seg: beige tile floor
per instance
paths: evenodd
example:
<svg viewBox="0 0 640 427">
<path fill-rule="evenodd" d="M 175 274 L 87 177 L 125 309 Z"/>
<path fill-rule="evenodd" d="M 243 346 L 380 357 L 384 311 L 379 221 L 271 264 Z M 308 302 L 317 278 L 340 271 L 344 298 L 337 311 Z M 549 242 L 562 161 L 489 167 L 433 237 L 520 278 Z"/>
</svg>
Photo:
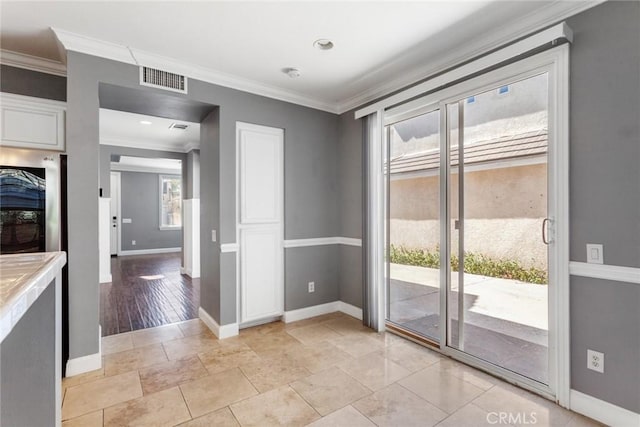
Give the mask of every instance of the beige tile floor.
<svg viewBox="0 0 640 427">
<path fill-rule="evenodd" d="M 391 334 L 378 334 L 362 326 L 360 321 L 339 312 L 289 324 L 278 322 L 243 330 L 239 336 L 220 341 L 197 319 L 186 322 L 102 338 L 103 369 L 63 380 L 63 426 L 268 426 L 275 425 L 302 426 L 463 426 L 495 425 L 499 413 L 512 414 L 511 425 L 532 424 L 533 416 L 538 426 L 595 426 L 599 424 L 541 398 Z"/>
</svg>

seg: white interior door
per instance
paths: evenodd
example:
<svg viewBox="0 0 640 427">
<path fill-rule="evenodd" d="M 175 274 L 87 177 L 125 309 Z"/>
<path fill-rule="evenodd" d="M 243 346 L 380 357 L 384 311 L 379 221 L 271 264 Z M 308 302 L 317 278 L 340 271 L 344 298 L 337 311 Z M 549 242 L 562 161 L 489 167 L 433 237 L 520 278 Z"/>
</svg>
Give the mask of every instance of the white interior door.
<svg viewBox="0 0 640 427">
<path fill-rule="evenodd" d="M 119 216 L 120 206 L 120 173 L 115 172 L 111 172 L 110 177 L 110 194 L 111 198 L 110 209 L 110 255 L 118 255 L 120 225 L 119 221 L 121 220 Z"/>
<path fill-rule="evenodd" d="M 240 247 L 240 314 L 241 324 L 284 314 L 283 225 L 283 130 L 274 128 L 243 123 L 237 123 L 237 146 L 239 205 L 238 228 Z"/>
</svg>

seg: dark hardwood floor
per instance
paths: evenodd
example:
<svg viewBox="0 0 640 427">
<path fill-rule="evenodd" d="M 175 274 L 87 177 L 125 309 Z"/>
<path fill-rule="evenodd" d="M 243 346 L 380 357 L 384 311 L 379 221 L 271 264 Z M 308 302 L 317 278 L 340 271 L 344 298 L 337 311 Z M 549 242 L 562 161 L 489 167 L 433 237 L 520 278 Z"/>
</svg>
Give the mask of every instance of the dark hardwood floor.
<svg viewBox="0 0 640 427">
<path fill-rule="evenodd" d="M 200 301 L 200 279 L 192 279 L 188 276 L 180 274 L 181 257 L 179 253 L 116 257 L 111 258 L 112 276 L 112 283 L 100 284 L 100 320 L 102 327 L 102 335 L 106 336 L 136 330 L 197 318 Z"/>
</svg>

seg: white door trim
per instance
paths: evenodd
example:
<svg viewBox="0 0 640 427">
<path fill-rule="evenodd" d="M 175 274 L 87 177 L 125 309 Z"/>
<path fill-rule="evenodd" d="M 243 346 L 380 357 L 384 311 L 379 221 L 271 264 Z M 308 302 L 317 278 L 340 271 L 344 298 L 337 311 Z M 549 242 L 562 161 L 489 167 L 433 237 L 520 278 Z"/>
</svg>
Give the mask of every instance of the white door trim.
<svg viewBox="0 0 640 427">
<path fill-rule="evenodd" d="M 556 245 L 551 245 L 549 254 L 550 260 L 549 279 L 555 286 L 550 286 L 549 299 L 550 324 L 549 337 L 549 353 L 554 356 L 550 357 L 549 376 L 549 387 L 502 369 L 494 369 L 492 365 L 452 348 L 446 347 L 446 340 L 441 339 L 441 351 L 500 376 L 523 387 L 556 400 L 561 406 L 570 407 L 570 356 L 569 297 L 569 151 L 569 45 L 565 44 L 532 56 L 434 93 L 425 96 L 384 112 L 388 116 L 401 116 L 408 111 L 418 111 L 425 106 L 436 105 L 459 99 L 484 87 L 521 79 L 545 72 L 549 75 L 550 106 L 549 110 L 549 209 L 551 220 L 550 235 Z M 374 213 L 373 221 L 384 224 L 384 216 Z M 382 163 L 370 157 L 369 161 L 376 165 L 382 175 Z M 380 245 L 380 240 L 370 239 L 371 245 Z M 371 191 L 381 191 L 372 186 Z"/>
<path fill-rule="evenodd" d="M 113 188 L 110 188 L 110 194 L 111 202 L 116 204 L 117 219 L 118 223 L 117 232 L 117 250 L 116 255 L 122 255 L 122 220 L 121 197 L 121 172 L 110 171 L 110 178 L 112 175 L 115 179 L 117 184 L 117 194 L 115 198 L 113 194 L 114 193 Z"/>
</svg>

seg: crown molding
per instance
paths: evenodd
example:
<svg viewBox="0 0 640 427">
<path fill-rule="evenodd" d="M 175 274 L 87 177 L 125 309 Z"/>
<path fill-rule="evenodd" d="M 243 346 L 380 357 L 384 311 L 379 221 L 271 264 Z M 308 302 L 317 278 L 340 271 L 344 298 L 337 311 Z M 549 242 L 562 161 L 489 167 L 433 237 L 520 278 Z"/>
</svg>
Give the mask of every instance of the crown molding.
<svg viewBox="0 0 640 427">
<path fill-rule="evenodd" d="M 137 65 L 128 47 L 78 34 L 52 27 L 51 29 L 54 33 L 59 43 L 64 49 L 86 54 L 135 65 Z"/>
<path fill-rule="evenodd" d="M 193 150 L 199 150 L 200 148 L 200 143 L 198 142 L 187 142 L 184 146 L 185 153 L 187 153 Z"/>
<path fill-rule="evenodd" d="M 459 46 L 449 54 L 435 60 L 385 84 L 375 86 L 341 102 L 336 107 L 339 115 L 414 84 L 424 79 L 455 67 L 464 62 L 487 53 L 499 47 L 546 28 L 565 19 L 605 2 L 607 0 L 591 0 L 589 1 L 557 1 L 548 6 L 530 13 L 520 19 L 498 29 L 483 37 L 476 38 L 470 43 Z M 407 53 L 388 63 L 376 72 L 393 65 L 412 53 Z M 372 75 L 368 72 L 360 80 Z"/>
<path fill-rule="evenodd" d="M 183 143 L 160 142 L 156 140 L 135 139 L 130 139 L 105 136 L 101 136 L 99 141 L 100 145 L 105 145 L 141 149 L 173 152 L 186 153 L 194 149 L 199 149 L 200 145 L 199 142 L 190 141 Z"/>
<path fill-rule="evenodd" d="M 334 104 L 311 98 L 307 95 L 283 89 L 248 79 L 240 78 L 236 76 L 196 65 L 182 62 L 175 59 L 133 48 L 128 48 L 136 64 L 168 71 L 184 75 L 190 78 L 262 96 L 333 113 L 338 113 Z"/>
<path fill-rule="evenodd" d="M 268 85 L 255 81 L 238 77 L 192 64 L 187 63 L 171 58 L 122 45 L 104 41 L 56 28 L 52 28 L 60 44 L 67 50 L 73 51 L 139 66 L 145 66 L 164 70 L 184 75 L 191 79 L 199 80 L 218 85 L 262 96 L 333 113 L 337 113 L 335 105 L 320 100 L 312 99 L 305 95 Z"/>
<path fill-rule="evenodd" d="M 519 39 L 602 3 L 607 0 L 590 0 L 588 1 L 557 1 L 546 7 L 533 12 L 483 37 L 474 38 L 472 42 L 456 47 L 450 54 L 432 60 L 427 64 L 405 73 L 400 77 L 385 84 L 378 84 L 353 96 L 336 103 L 311 98 L 306 95 L 206 68 L 137 49 L 81 35 L 57 28 L 52 29 L 58 40 L 62 56 L 66 58 L 65 51 L 68 50 L 139 66 L 143 65 L 183 74 L 190 78 L 274 99 L 337 114 L 343 113 L 413 84 L 428 77 L 452 68 L 470 59 L 484 54 L 498 47 Z M 2 50 L 2 63 L 59 75 L 66 75 L 66 68 L 63 63 Z M 413 53 L 407 52 L 374 71 L 363 75 L 356 81 L 361 81 L 397 63 Z"/>
<path fill-rule="evenodd" d="M 66 75 L 66 66 L 61 62 L 8 50 L 2 49 L 0 52 L 0 62 L 4 65 L 50 74 L 65 77 Z"/>
</svg>

